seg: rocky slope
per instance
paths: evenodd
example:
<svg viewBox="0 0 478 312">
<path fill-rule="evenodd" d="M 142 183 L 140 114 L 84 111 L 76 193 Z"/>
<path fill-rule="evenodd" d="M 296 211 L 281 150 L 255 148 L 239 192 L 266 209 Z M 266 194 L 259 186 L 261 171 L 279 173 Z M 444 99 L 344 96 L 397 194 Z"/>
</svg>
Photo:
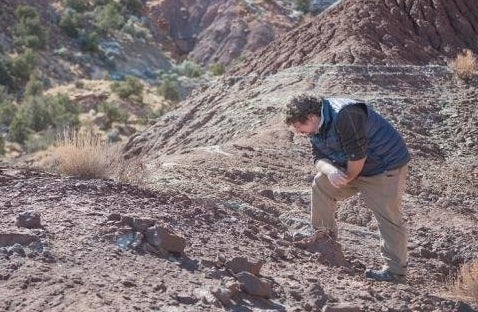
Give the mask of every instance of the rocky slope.
<svg viewBox="0 0 478 312">
<path fill-rule="evenodd" d="M 149 1 L 147 5 L 149 14 L 159 27 L 160 38 L 169 38 L 175 54 L 182 58 L 187 57 L 191 58 L 202 64 L 220 63 L 228 65 L 235 61 L 244 53 L 253 53 L 267 45 L 279 34 L 291 29 L 300 20 L 297 15 L 294 19 L 290 3 L 287 8 L 274 1 L 253 2 L 223 1 L 210 0 L 206 1 L 189 0 L 171 1 Z"/>
<path fill-rule="evenodd" d="M 476 41 L 478 26 L 478 3 L 474 1 L 456 0 L 428 0 L 424 1 L 385 0 L 381 1 L 342 1 L 324 15 L 318 17 L 285 34 L 258 54 L 236 68 L 235 73 L 269 73 L 293 66 L 322 63 L 341 63 L 363 65 L 371 64 L 386 65 L 407 64 L 411 65 L 444 64 L 464 48 L 478 51 L 478 45 Z"/>
<path fill-rule="evenodd" d="M 262 55 L 267 66 L 245 69 L 246 75 L 230 75 L 217 83 L 196 90 L 187 101 L 132 138 L 124 148 L 124 157 L 139 164 L 136 170 L 147 182 L 148 191 L 110 181 L 89 181 L 0 166 L 1 213 L 0 226 L 0 308 L 7 311 L 80 310 L 126 311 L 137 310 L 182 311 L 327 311 L 348 307 L 350 311 L 477 311 L 478 303 L 453 291 L 449 285 L 461 265 L 477 259 L 478 191 L 478 136 L 476 100 L 478 96 L 476 77 L 466 84 L 456 79 L 445 65 L 404 65 L 391 54 L 383 57 L 391 66 L 367 64 L 315 64 L 313 53 L 303 56 L 304 63 L 297 66 L 265 58 L 273 50 L 265 49 Z M 293 135 L 282 123 L 283 106 L 287 98 L 298 93 L 323 94 L 329 96 L 350 96 L 366 100 L 385 116 L 403 133 L 412 154 L 409 177 L 404 199 L 404 213 L 409 229 L 410 272 L 407 283 L 400 285 L 367 281 L 362 274 L 366 267 L 380 265 L 376 223 L 359 195 L 343 202 L 337 212 L 342 255 L 333 243 L 304 251 L 293 244 L 293 234 L 307 229 L 310 184 L 315 172 L 310 159 L 309 144 L 305 138 Z M 344 23 L 360 11 L 340 17 L 338 6 L 327 13 L 337 17 L 336 24 Z M 287 35 L 274 44 L 278 52 L 291 44 Z M 431 56 L 425 47 L 415 51 L 422 61 Z M 448 51 L 441 51 L 431 60 L 446 59 Z M 349 9 L 359 2 L 351 0 L 340 4 Z M 374 11 L 375 4 L 367 2 L 363 10 Z M 349 39 L 341 44 L 353 42 L 353 35 L 336 34 Z M 423 1 L 408 1 L 406 5 L 420 5 Z M 246 64 L 260 64 L 259 60 L 250 59 Z M 317 21 L 330 19 L 329 15 L 322 15 Z M 470 15 L 478 13 L 470 6 Z"/>
<path fill-rule="evenodd" d="M 99 38 L 99 53 L 90 53 L 81 51 L 81 41 L 70 37 L 58 26 L 62 16 L 66 14 L 65 1 L 55 1 L 7 0 L 0 3 L 0 25 L 4 31 L 0 35 L 0 50 L 4 53 L 15 53 L 14 36 L 16 23 L 15 10 L 20 5 L 28 5 L 37 9 L 40 13 L 42 25 L 49 31 L 48 46 L 40 52 L 38 65 L 41 71 L 54 85 L 80 78 L 97 79 L 109 77 L 117 79 L 125 75 L 133 75 L 148 80 L 153 80 L 158 71 L 168 71 L 172 65 L 188 58 L 192 59 L 206 66 L 215 63 L 230 64 L 243 54 L 256 51 L 271 42 L 277 35 L 289 30 L 301 20 L 299 15 L 293 17 L 293 5 L 288 2 L 269 1 L 265 2 L 209 1 L 190 0 L 186 1 L 144 1 L 138 14 L 126 14 L 122 17 L 129 28 L 141 33 L 141 37 L 122 29 Z M 90 12 L 82 16 L 92 15 L 94 8 L 90 7 Z M 81 16 L 84 27 L 86 18 Z"/>
</svg>

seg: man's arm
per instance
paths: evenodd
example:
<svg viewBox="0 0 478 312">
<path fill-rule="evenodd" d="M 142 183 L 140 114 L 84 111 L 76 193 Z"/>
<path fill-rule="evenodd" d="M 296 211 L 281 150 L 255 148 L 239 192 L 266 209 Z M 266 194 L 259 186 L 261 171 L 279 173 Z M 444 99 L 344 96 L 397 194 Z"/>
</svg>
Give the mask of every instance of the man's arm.
<svg viewBox="0 0 478 312">
<path fill-rule="evenodd" d="M 338 115 L 336 125 L 340 140 L 348 159 L 346 173 L 346 177 L 348 181 L 351 181 L 357 177 L 362 170 L 366 160 L 367 154 L 366 156 L 367 144 L 366 131 L 368 120 L 365 104 L 355 104 L 344 108 Z"/>
<path fill-rule="evenodd" d="M 347 163 L 347 169 L 345 174 L 346 176 L 347 182 L 351 181 L 357 177 L 362 170 L 366 160 L 366 157 L 363 158 L 358 160 L 353 160 L 355 161 L 349 160 Z"/>
</svg>

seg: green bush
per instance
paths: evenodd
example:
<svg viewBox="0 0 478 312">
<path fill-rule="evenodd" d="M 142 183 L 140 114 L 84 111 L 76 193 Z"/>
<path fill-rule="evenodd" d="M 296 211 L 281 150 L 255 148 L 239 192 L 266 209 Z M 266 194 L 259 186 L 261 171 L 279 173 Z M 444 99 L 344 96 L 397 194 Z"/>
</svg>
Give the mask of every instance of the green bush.
<svg viewBox="0 0 478 312">
<path fill-rule="evenodd" d="M 80 36 L 80 47 L 82 51 L 87 52 L 93 52 L 93 53 L 98 51 L 99 39 L 99 35 L 95 32 L 88 32 L 90 33 L 85 33 Z"/>
<path fill-rule="evenodd" d="M 96 6 L 103 6 L 108 4 L 113 3 L 114 0 L 93 0 L 93 5 Z"/>
<path fill-rule="evenodd" d="M 11 88 L 13 87 L 13 79 L 11 75 L 9 70 L 10 64 L 10 60 L 8 56 L 3 56 L 5 55 L 0 54 L 0 85 L 2 85 L 6 87 Z"/>
<path fill-rule="evenodd" d="M 179 93 L 179 86 L 178 81 L 168 76 L 164 76 L 161 84 L 157 89 L 159 95 L 163 96 L 164 98 L 173 102 L 178 102 L 180 98 Z"/>
<path fill-rule="evenodd" d="M 125 81 L 120 82 L 116 82 L 111 85 L 112 92 L 117 93 L 119 97 L 123 99 L 134 98 L 140 102 L 142 102 L 142 94 L 144 86 L 138 78 L 131 76 L 127 76 Z"/>
<path fill-rule="evenodd" d="M 5 155 L 5 142 L 2 134 L 0 132 L 0 155 Z"/>
<path fill-rule="evenodd" d="M 64 0 L 64 5 L 67 7 L 71 8 L 80 13 L 86 11 L 88 8 L 88 1 L 82 0 Z"/>
<path fill-rule="evenodd" d="M 152 36 L 150 32 L 149 29 L 143 28 L 136 25 L 135 22 L 130 19 L 124 24 L 125 25 L 121 28 L 121 32 L 129 34 L 134 38 L 143 39 L 145 39 Z"/>
<path fill-rule="evenodd" d="M 295 0 L 295 8 L 299 11 L 301 11 L 305 13 L 309 12 L 310 4 L 310 0 Z"/>
<path fill-rule="evenodd" d="M 189 60 L 185 60 L 179 65 L 175 67 L 175 71 L 180 75 L 185 76 L 191 78 L 196 78 L 201 76 L 202 72 L 201 67 L 193 61 Z"/>
<path fill-rule="evenodd" d="M 120 29 L 123 25 L 125 21 L 123 17 L 120 13 L 118 6 L 114 3 L 111 3 L 99 8 L 95 16 L 95 21 L 96 21 L 95 25 L 102 31 L 109 32 Z"/>
<path fill-rule="evenodd" d="M 42 150 L 46 150 L 50 146 L 54 144 L 58 136 L 57 130 L 50 129 L 40 133 L 33 133 L 28 136 L 24 142 L 25 151 L 28 153 L 31 153 Z"/>
<path fill-rule="evenodd" d="M 39 16 L 37 9 L 31 6 L 27 5 L 19 5 L 15 11 L 16 18 L 17 17 L 20 21 L 27 20 L 32 20 L 40 17 Z"/>
<path fill-rule="evenodd" d="M 142 4 L 141 1 L 137 0 L 120 0 L 120 6 L 124 8 L 129 12 L 136 15 L 140 13 L 142 8 Z"/>
<path fill-rule="evenodd" d="M 10 141 L 17 142 L 21 144 L 26 140 L 31 131 L 26 125 L 26 121 L 16 116 L 23 114 L 24 109 L 20 109 L 15 116 L 15 117 L 11 123 L 9 129 L 8 137 Z"/>
<path fill-rule="evenodd" d="M 27 5 L 21 5 L 16 9 L 15 13 L 19 21 L 16 26 L 15 30 L 17 43 L 24 45 L 29 48 L 36 49 L 40 49 L 45 47 L 47 43 L 48 39 L 48 31 L 42 26 L 38 12 L 35 8 Z"/>
<path fill-rule="evenodd" d="M 6 92 L 4 87 L 0 86 L 0 126 L 4 125 L 5 126 L 9 126 L 13 119 L 16 112 L 16 107 L 11 98 L 10 98 Z"/>
<path fill-rule="evenodd" d="M 44 90 L 44 81 L 39 78 L 35 77 L 31 77 L 25 87 L 25 96 L 35 96 L 42 95 L 42 94 Z"/>
<path fill-rule="evenodd" d="M 209 69 L 215 77 L 216 76 L 222 75 L 224 74 L 226 69 L 224 64 L 220 63 L 215 63 L 211 65 L 210 65 Z"/>
<path fill-rule="evenodd" d="M 105 124 L 103 128 L 107 129 L 111 128 L 113 122 L 121 122 L 126 123 L 128 118 L 128 114 L 124 111 L 117 105 L 113 103 L 109 102 L 102 102 L 99 107 L 99 111 L 105 113 L 107 119 Z"/>
<path fill-rule="evenodd" d="M 28 81 L 31 74 L 36 66 L 36 55 L 31 49 L 27 49 L 24 53 L 19 55 L 11 60 L 10 69 L 10 73 L 17 82 L 24 82 Z"/>
<path fill-rule="evenodd" d="M 19 109 L 16 113 L 10 127 L 10 132 L 11 140 L 21 143 L 24 143 L 32 131 L 38 132 L 50 128 L 61 129 L 73 127 L 79 124 L 78 111 L 74 103 L 70 101 L 66 95 L 58 95 L 56 96 L 33 96 L 25 97 L 23 102 Z"/>
<path fill-rule="evenodd" d="M 79 29 L 81 25 L 81 23 L 79 15 L 74 11 L 69 10 L 65 12 L 65 13 L 61 18 L 60 23 L 59 21 L 59 26 L 69 37 L 76 38 L 79 36 Z"/>
</svg>

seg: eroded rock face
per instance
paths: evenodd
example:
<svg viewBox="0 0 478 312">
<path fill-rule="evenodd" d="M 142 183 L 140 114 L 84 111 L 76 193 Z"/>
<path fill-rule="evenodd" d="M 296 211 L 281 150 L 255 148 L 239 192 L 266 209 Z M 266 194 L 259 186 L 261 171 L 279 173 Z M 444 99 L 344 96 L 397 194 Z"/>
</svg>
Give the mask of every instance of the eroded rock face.
<svg viewBox="0 0 478 312">
<path fill-rule="evenodd" d="M 453 57 L 464 48 L 478 51 L 478 43 L 475 39 L 478 35 L 478 2 L 463 0 L 452 1 L 442 0 L 424 1 L 420 0 L 374 1 L 351 0 L 338 3 L 335 7 L 290 32 L 282 35 L 258 54 L 248 59 L 234 70 L 234 74 L 254 73 L 270 73 L 297 65 L 327 63 L 364 64 L 409 64 L 413 65 L 438 64 L 445 64 L 448 58 Z"/>
<path fill-rule="evenodd" d="M 167 0 L 165 1 L 151 1 L 147 3 L 149 14 L 159 30 L 157 35 L 161 41 L 169 41 L 168 47 L 173 48 L 176 54 L 183 57 L 187 55 L 202 64 L 218 63 L 230 64 L 245 52 L 254 53 L 275 39 L 277 35 L 289 30 L 299 21 L 292 17 L 292 10 L 284 8 L 273 1 L 266 1 L 259 3 L 240 2 L 232 0 L 224 1 L 204 0 Z"/>
</svg>

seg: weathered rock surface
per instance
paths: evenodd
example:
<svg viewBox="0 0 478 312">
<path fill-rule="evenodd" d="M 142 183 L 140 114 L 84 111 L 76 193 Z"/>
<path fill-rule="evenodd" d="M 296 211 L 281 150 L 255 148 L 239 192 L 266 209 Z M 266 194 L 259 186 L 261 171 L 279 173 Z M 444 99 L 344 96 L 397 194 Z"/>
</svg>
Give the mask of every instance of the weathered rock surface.
<svg viewBox="0 0 478 312">
<path fill-rule="evenodd" d="M 367 0 L 349 0 L 340 2 L 325 14 L 321 14 L 291 31 L 282 35 L 264 49 L 235 68 L 234 74 L 258 73 L 263 74 L 270 73 L 298 65 L 331 64 L 378 65 L 411 65 L 444 64 L 464 49 L 470 49 L 478 53 L 478 44 L 475 39 L 478 35 L 478 5 L 477 1 L 457 0 L 452 1 L 446 0 L 385 0 L 381 1 Z"/>
</svg>

